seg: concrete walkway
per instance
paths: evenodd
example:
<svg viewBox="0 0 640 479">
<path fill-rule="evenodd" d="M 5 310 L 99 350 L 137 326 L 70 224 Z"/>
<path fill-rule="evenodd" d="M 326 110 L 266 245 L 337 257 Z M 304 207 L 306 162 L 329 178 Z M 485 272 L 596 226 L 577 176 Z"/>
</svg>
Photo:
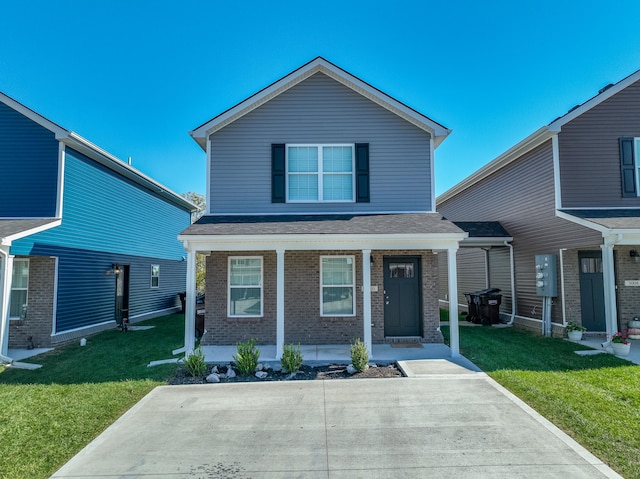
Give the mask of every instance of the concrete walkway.
<svg viewBox="0 0 640 479">
<path fill-rule="evenodd" d="M 198 478 L 202 479 L 225 478 L 456 478 L 616 478 L 620 477 L 574 441 L 484 374 L 443 359 L 403 361 L 399 363 L 410 378 L 242 383 L 187 386 L 165 386 L 156 388 L 55 474 L 52 478 Z"/>
</svg>

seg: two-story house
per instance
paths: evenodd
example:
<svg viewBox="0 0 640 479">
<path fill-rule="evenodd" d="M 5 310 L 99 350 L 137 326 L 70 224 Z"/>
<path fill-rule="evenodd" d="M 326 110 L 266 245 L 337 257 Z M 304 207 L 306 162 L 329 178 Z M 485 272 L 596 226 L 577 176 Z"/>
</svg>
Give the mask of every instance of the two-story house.
<svg viewBox="0 0 640 479">
<path fill-rule="evenodd" d="M 186 254 L 176 236 L 190 223 L 190 214 L 197 208 L 185 199 L 78 135 L 63 128 L 7 96 L 0 93 L 0 280 L 0 360 L 9 361 L 8 348 L 47 347 L 108 328 L 125 318 L 133 322 L 179 310 L 178 293 L 185 290 Z"/>
<path fill-rule="evenodd" d="M 452 221 L 499 221 L 513 237 L 515 290 L 513 299 L 516 324 L 543 331 L 543 302 L 545 283 L 548 277 L 553 281 L 549 317 L 555 334 L 561 334 L 568 320 L 580 323 L 591 332 L 611 334 L 626 327 L 627 322 L 640 314 L 640 197 L 640 70 L 614 85 L 607 85 L 595 96 L 535 132 L 439 197 L 437 210 Z M 481 265 L 460 259 L 458 275 L 471 275 L 480 268 L 489 268 L 486 262 Z M 549 275 L 536 264 L 536 255 L 551 255 L 553 269 Z M 464 298 L 458 295 L 458 302 L 464 304 Z"/>
<path fill-rule="evenodd" d="M 359 337 L 367 344 L 407 340 L 441 342 L 437 289 L 438 270 L 434 252 L 439 249 L 452 258 L 452 292 L 455 288 L 455 254 L 465 233 L 435 211 L 434 178 L 434 152 L 450 130 L 322 58 L 317 58 L 190 132 L 207 156 L 207 210 L 204 216 L 180 235 L 188 254 L 187 320 L 185 343 L 187 351 L 193 348 L 193 276 L 196 252 L 207 252 L 206 312 L 203 345 L 232 345 L 254 337 L 258 343 L 276 345 L 276 358 L 281 356 L 283 344 L 348 344 Z M 457 329 L 452 338 L 452 354 L 457 354 Z"/>
</svg>

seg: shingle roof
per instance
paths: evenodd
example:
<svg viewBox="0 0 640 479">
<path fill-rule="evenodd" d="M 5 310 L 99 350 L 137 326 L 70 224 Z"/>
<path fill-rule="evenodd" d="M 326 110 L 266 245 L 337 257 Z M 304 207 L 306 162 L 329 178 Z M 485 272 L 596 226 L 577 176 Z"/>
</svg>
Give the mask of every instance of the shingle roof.
<svg viewBox="0 0 640 479">
<path fill-rule="evenodd" d="M 454 221 L 453 223 L 464 231 L 468 233 L 470 238 L 491 237 L 500 237 L 509 238 L 511 236 L 500 223 L 496 221 L 479 222 L 462 222 Z"/>
<path fill-rule="evenodd" d="M 450 221 L 444 220 L 439 213 L 407 213 L 405 214 L 384 214 L 368 215 L 344 214 L 322 215 L 266 215 L 244 216 L 204 216 L 184 231 L 181 235 L 281 235 L 286 234 L 295 235 L 300 234 L 335 235 L 364 234 L 384 235 L 397 234 L 460 234 L 464 232 Z"/>
<path fill-rule="evenodd" d="M 565 213 L 574 216 L 611 229 L 640 229 L 640 209 L 599 209 L 597 210 L 559 210 Z"/>
<path fill-rule="evenodd" d="M 44 227 L 50 223 L 59 222 L 59 219 L 51 218 L 46 219 L 0 219 L 0 239 L 11 237 L 27 231 Z"/>
</svg>

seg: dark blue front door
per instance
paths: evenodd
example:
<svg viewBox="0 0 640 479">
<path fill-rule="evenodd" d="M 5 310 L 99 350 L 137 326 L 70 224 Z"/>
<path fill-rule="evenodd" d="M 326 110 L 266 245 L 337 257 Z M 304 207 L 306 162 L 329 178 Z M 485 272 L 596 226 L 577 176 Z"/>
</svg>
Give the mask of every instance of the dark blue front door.
<svg viewBox="0 0 640 479">
<path fill-rule="evenodd" d="M 580 271 L 579 275 L 580 281 L 580 291 L 581 313 L 582 324 L 589 331 L 606 331 L 605 319 L 604 288 L 602 258 L 601 251 L 582 251 L 578 253 Z"/>
<path fill-rule="evenodd" d="M 384 314 L 385 336 L 421 336 L 421 318 L 422 314 L 421 301 L 421 284 L 420 259 L 415 257 L 385 257 L 383 262 L 384 272 Z"/>
</svg>

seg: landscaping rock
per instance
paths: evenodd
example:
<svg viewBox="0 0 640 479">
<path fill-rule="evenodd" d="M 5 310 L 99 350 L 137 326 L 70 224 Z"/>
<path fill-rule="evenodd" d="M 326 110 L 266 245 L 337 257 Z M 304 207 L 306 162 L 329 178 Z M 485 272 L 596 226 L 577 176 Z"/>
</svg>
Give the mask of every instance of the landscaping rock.
<svg viewBox="0 0 640 479">
<path fill-rule="evenodd" d="M 217 374 L 218 374 L 219 371 L 217 366 L 213 366 L 212 371 L 212 373 Z"/>
<path fill-rule="evenodd" d="M 221 380 L 220 376 L 214 372 L 206 377 L 206 382 L 209 383 L 219 383 Z"/>
<path fill-rule="evenodd" d="M 263 371 L 264 369 L 264 365 L 262 363 L 258 363 L 256 367 L 256 371 Z"/>
<path fill-rule="evenodd" d="M 264 379 L 267 378 L 268 374 L 267 372 L 263 371 L 259 371 L 255 373 L 255 376 L 260 379 Z"/>
<path fill-rule="evenodd" d="M 229 367 L 228 365 L 226 374 L 227 378 L 234 378 L 237 376 L 235 372 L 231 367 L 230 365 Z"/>
<path fill-rule="evenodd" d="M 349 364 L 346 369 L 348 373 L 352 375 L 356 373 L 357 371 L 355 367 L 351 364 Z"/>
</svg>

